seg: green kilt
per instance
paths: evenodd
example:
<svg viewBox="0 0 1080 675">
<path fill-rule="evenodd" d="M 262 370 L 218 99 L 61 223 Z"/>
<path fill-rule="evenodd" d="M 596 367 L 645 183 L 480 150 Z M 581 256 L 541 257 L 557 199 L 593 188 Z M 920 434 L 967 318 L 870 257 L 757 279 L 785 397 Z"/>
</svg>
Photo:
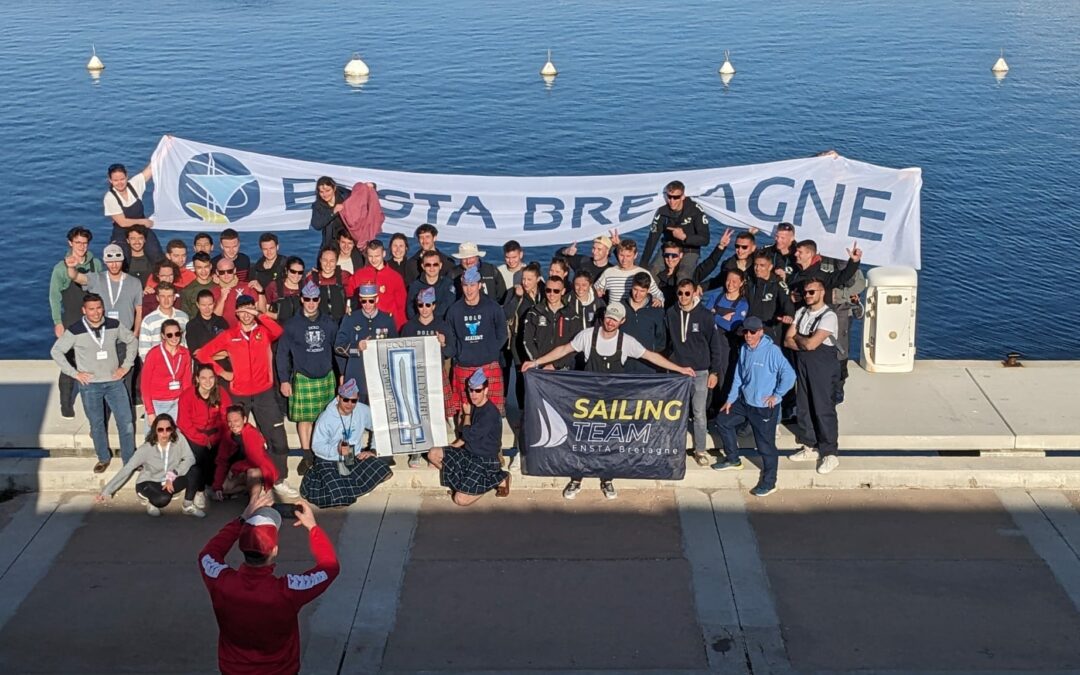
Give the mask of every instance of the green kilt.
<svg viewBox="0 0 1080 675">
<path fill-rule="evenodd" d="M 315 422 L 318 417 L 335 395 L 335 376 L 332 370 L 323 378 L 309 378 L 299 373 L 294 374 L 292 382 L 292 395 L 288 400 L 288 415 L 291 422 Z"/>
</svg>

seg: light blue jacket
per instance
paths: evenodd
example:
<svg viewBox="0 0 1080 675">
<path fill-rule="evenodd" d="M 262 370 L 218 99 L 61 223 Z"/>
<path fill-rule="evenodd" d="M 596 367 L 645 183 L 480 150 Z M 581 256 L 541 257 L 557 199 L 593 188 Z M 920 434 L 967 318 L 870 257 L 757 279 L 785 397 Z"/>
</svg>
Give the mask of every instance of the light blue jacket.
<svg viewBox="0 0 1080 675">
<path fill-rule="evenodd" d="M 770 396 L 775 396 L 779 399 L 795 385 L 796 373 L 783 355 L 780 348 L 774 344 L 770 337 L 763 336 L 757 347 L 752 349 L 744 344 L 741 348 L 740 353 L 727 403 L 734 403 L 741 394 L 746 404 L 755 407 L 767 407 L 765 399 Z"/>
<path fill-rule="evenodd" d="M 369 407 L 361 402 L 357 404 L 351 416 L 345 417 L 340 414 L 337 408 L 338 400 L 336 396 L 328 404 L 315 423 L 312 440 L 312 450 L 315 456 L 328 461 L 338 461 L 340 457 L 339 447 L 342 439 L 354 446 L 354 451 L 357 456 L 364 450 L 363 433 L 372 429 L 372 420 Z"/>
</svg>

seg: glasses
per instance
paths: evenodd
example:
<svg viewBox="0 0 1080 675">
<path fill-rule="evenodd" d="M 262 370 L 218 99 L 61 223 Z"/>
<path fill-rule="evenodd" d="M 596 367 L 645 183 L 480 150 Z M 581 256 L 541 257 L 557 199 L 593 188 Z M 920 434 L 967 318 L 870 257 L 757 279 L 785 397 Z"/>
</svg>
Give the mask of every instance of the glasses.
<svg viewBox="0 0 1080 675">
<path fill-rule="evenodd" d="M 469 387 L 469 392 L 475 394 L 482 393 L 485 389 L 484 387 L 478 388 L 473 388 Z"/>
<path fill-rule="evenodd" d="M 343 398 L 345 397 L 341 398 L 342 403 L 353 404 L 355 404 L 359 402 L 359 398 Z"/>
<path fill-rule="evenodd" d="M 667 200 L 674 201 L 681 200 L 684 196 L 684 194 L 669 194 L 664 195 Z"/>
<path fill-rule="evenodd" d="M 418 307 L 423 308 L 435 307 L 435 303 L 418 303 Z"/>
<path fill-rule="evenodd" d="M 360 304 L 364 305 L 371 304 L 375 304 L 377 303 L 377 299 L 363 299 L 363 298 L 359 300 Z"/>
<path fill-rule="evenodd" d="M 302 297 L 302 301 L 305 302 L 319 302 L 321 298 L 317 297 Z"/>
<path fill-rule="evenodd" d="M 675 252 L 671 252 L 673 253 L 663 253 L 663 257 L 665 258 L 672 259 L 677 258 L 682 254 Z"/>
<path fill-rule="evenodd" d="M 177 331 L 175 332 L 163 333 L 164 337 L 169 338 L 178 338 L 182 336 L 182 331 Z"/>
<path fill-rule="evenodd" d="M 689 297 L 693 295 L 693 291 L 680 291 L 676 294 L 680 297 Z"/>
<path fill-rule="evenodd" d="M 750 248 L 750 245 L 739 245 L 737 244 L 735 248 L 739 250 L 746 250 Z"/>
<path fill-rule="evenodd" d="M 304 273 L 304 269 L 300 268 L 302 269 L 289 269 L 286 271 L 290 274 L 300 275 Z"/>
<path fill-rule="evenodd" d="M 563 289 L 554 289 L 546 288 L 545 291 L 546 294 L 550 294 L 559 295 L 563 293 Z"/>
<path fill-rule="evenodd" d="M 425 263 L 424 262 L 423 267 L 428 268 L 440 267 L 442 263 L 436 262 L 434 263 Z"/>
<path fill-rule="evenodd" d="M 174 430 L 174 426 L 168 426 L 166 427 L 157 427 L 156 430 L 159 433 L 170 433 Z"/>
<path fill-rule="evenodd" d="M 823 291 L 816 289 L 805 289 L 804 291 L 804 295 L 812 295 L 822 293 Z"/>
<path fill-rule="evenodd" d="M 220 269 L 217 271 L 218 275 L 229 275 L 234 273 L 235 269 L 233 268 L 229 268 L 231 269 Z"/>
</svg>

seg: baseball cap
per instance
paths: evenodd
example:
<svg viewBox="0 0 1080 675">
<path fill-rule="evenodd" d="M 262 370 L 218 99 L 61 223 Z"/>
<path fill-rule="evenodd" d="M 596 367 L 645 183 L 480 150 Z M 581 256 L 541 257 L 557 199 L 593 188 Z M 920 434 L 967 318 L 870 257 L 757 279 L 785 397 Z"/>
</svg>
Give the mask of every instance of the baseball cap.
<svg viewBox="0 0 1080 675">
<path fill-rule="evenodd" d="M 281 522 L 281 515 L 271 507 L 264 507 L 255 511 L 242 525 L 238 541 L 238 547 L 242 552 L 260 556 L 268 556 L 278 544 L 278 532 Z"/>
<path fill-rule="evenodd" d="M 742 323 L 742 327 L 744 331 L 755 332 L 761 330 L 763 327 L 763 323 L 759 317 L 753 316 L 748 316 Z"/>
<path fill-rule="evenodd" d="M 625 308 L 622 303 L 614 303 L 606 307 L 605 314 L 605 318 L 611 318 L 618 321 L 623 321 L 626 317 L 626 313 Z"/>
<path fill-rule="evenodd" d="M 594 238 L 594 243 L 599 243 L 610 249 L 613 245 L 612 241 L 610 237 L 606 235 L 601 235 Z"/>
</svg>

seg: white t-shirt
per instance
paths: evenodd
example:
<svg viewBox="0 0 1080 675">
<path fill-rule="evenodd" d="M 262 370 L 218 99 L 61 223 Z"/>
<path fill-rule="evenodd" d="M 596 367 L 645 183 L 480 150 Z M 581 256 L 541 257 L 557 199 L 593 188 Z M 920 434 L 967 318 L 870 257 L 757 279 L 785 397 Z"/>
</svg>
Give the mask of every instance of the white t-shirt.
<svg viewBox="0 0 1080 675">
<path fill-rule="evenodd" d="M 116 192 L 120 197 L 123 206 L 129 206 L 134 203 L 135 198 L 131 193 L 132 189 L 140 200 L 146 189 L 146 181 L 141 172 L 129 177 L 128 183 L 130 190 L 126 188 L 122 192 L 118 191 Z M 117 200 L 111 188 L 105 195 L 103 200 L 105 216 L 123 215 L 122 205 Z"/>
<path fill-rule="evenodd" d="M 626 362 L 627 358 L 641 358 L 647 349 L 634 337 L 624 332 L 621 356 L 622 363 Z M 582 353 L 587 361 L 590 356 L 590 352 L 593 334 L 602 328 L 594 327 L 587 330 L 580 331 L 572 340 L 570 344 L 576 351 Z M 601 332 L 597 339 L 597 353 L 601 356 L 610 356 L 615 353 L 618 340 L 618 334 L 611 338 L 605 338 Z"/>
<path fill-rule="evenodd" d="M 822 343 L 827 346 L 835 346 L 835 340 L 838 330 L 838 320 L 835 312 L 826 305 L 816 312 L 812 312 L 806 307 L 800 308 L 796 313 L 794 322 L 797 330 L 797 334 L 809 337 L 812 333 L 811 328 L 819 316 L 822 317 L 815 330 L 827 330 L 829 334 Z"/>
</svg>

